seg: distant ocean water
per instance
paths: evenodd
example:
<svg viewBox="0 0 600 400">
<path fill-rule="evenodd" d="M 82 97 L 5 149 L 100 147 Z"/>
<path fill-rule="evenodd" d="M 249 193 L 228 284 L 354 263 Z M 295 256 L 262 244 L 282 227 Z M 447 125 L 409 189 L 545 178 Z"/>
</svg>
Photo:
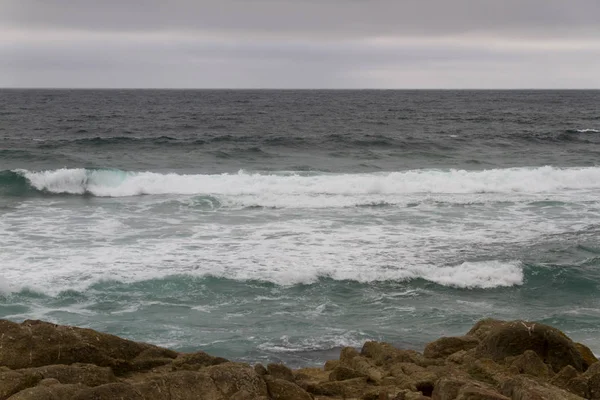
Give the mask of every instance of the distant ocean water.
<svg viewBox="0 0 600 400">
<path fill-rule="evenodd" d="M 479 318 L 530 319 L 552 324 L 600 354 L 600 91 L 182 91 L 122 90 L 0 90 L 0 317 L 19 321 L 33 318 L 87 327 L 184 351 L 201 349 L 215 355 L 246 361 L 283 361 L 294 366 L 314 365 L 334 356 L 341 346 L 359 346 L 370 338 L 421 350 L 425 343 L 442 335 L 462 335 Z"/>
</svg>

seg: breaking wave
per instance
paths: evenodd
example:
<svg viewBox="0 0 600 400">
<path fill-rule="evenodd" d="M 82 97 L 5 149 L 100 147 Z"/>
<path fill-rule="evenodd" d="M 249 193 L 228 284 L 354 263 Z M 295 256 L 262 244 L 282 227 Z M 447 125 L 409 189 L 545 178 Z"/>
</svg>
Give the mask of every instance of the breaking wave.
<svg viewBox="0 0 600 400">
<path fill-rule="evenodd" d="M 123 197 L 128 196 L 178 194 L 185 195 L 208 195 L 221 199 L 239 196 L 254 196 L 258 199 L 294 197 L 296 202 L 301 196 L 316 197 L 336 196 L 349 197 L 357 196 L 362 198 L 360 205 L 381 202 L 377 195 L 386 197 L 386 202 L 407 194 L 533 193 L 550 193 L 566 190 L 591 190 L 600 189 L 600 167 L 572 168 L 558 168 L 547 166 L 536 168 L 515 168 L 472 171 L 462 170 L 411 170 L 399 172 L 345 174 L 329 174 L 305 172 L 290 172 L 254 173 L 242 171 L 234 174 L 187 174 L 124 171 L 112 169 L 62 169 L 43 171 L 13 170 L 0 171 L 0 193 L 17 195 L 48 194 L 89 195 L 103 197 Z M 260 202 L 254 205 L 269 206 Z"/>
</svg>

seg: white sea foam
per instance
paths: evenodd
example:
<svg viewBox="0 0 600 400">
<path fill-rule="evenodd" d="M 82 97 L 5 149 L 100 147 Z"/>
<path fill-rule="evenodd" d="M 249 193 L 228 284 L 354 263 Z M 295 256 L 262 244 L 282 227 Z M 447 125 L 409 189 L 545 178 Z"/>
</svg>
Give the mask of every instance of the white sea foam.
<svg viewBox="0 0 600 400">
<path fill-rule="evenodd" d="M 0 295 L 6 295 L 11 293 L 14 289 L 9 283 L 7 279 L 4 276 L 0 275 Z"/>
<path fill-rule="evenodd" d="M 451 286 L 461 288 L 482 288 L 507 287 L 521 285 L 523 284 L 523 272 L 521 263 L 517 261 L 513 261 L 505 262 L 497 260 L 477 262 L 465 262 L 457 266 L 437 268 L 431 273 L 433 275 L 425 274 L 424 278 L 445 286 Z"/>
<path fill-rule="evenodd" d="M 600 130 L 589 128 L 591 129 L 577 129 L 576 131 L 580 133 L 600 133 Z"/>
<path fill-rule="evenodd" d="M 202 195 L 215 197 L 224 205 L 280 207 L 344 207 L 373 204 L 396 204 L 406 201 L 405 196 L 413 194 L 448 195 L 483 194 L 542 194 L 559 192 L 565 190 L 600 190 L 600 167 L 574 168 L 556 168 L 547 166 L 535 168 L 516 168 L 473 171 L 461 170 L 416 170 L 383 173 L 302 175 L 291 173 L 269 174 L 240 172 L 236 174 L 202 175 L 163 174 L 151 172 L 128 172 L 113 170 L 64 169 L 38 172 L 18 170 L 34 188 L 54 193 L 82 194 L 86 193 L 103 197 L 122 197 L 146 194 L 163 195 Z"/>
</svg>

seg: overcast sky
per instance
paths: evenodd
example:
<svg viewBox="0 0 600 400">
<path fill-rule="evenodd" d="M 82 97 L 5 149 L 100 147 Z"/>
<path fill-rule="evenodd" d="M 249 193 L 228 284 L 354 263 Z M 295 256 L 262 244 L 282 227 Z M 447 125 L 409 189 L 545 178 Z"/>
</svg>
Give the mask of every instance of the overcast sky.
<svg viewBox="0 0 600 400">
<path fill-rule="evenodd" d="M 261 0 L 0 0 L 0 87 L 129 87 L 176 88 L 600 88 L 600 0 Z"/>
</svg>

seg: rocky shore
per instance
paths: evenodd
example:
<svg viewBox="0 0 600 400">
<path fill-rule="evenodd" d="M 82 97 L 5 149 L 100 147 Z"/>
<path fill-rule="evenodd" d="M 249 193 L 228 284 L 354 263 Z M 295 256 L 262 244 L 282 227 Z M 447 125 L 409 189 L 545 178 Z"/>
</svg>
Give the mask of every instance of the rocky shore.
<svg viewBox="0 0 600 400">
<path fill-rule="evenodd" d="M 190 399 L 223 400 L 273 399 L 278 400 L 342 399 L 451 400 L 555 400 L 600 399 L 600 363 L 586 346 L 574 342 L 558 329 L 534 322 L 487 320 L 479 321 L 465 336 L 441 338 L 427 345 L 423 353 L 395 348 L 391 344 L 367 341 L 361 349 L 343 348 L 338 359 L 327 361 L 323 367 L 292 370 L 281 364 L 255 365 L 233 362 L 201 352 L 181 353 L 147 344 L 135 342 L 87 329 L 57 325 L 41 321 L 26 321 L 20 324 L 0 319 L 0 400 L 48 400 L 69 399 L 80 400 L 147 399 L 181 400 Z"/>
</svg>

